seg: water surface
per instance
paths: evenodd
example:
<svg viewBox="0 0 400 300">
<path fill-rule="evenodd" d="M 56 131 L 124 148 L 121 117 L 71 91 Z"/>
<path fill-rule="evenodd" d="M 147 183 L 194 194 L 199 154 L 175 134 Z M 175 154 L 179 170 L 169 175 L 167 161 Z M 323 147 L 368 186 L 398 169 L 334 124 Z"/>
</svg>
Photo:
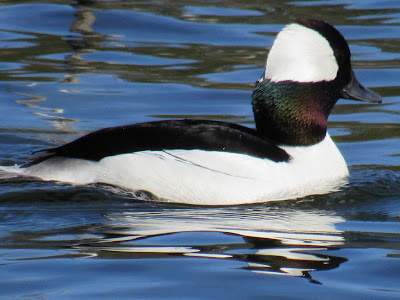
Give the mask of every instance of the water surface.
<svg viewBox="0 0 400 300">
<path fill-rule="evenodd" d="M 384 96 L 384 104 L 368 104 L 340 100 L 329 120 L 330 133 L 350 166 L 351 177 L 348 186 L 336 193 L 277 203 L 224 207 L 202 207 L 152 202 L 149 195 L 142 194 L 136 199 L 127 191 L 104 185 L 79 187 L 33 179 L 7 178 L 0 179 L 0 294 L 2 298 L 158 298 L 254 298 L 258 297 L 303 298 L 400 298 L 400 292 L 400 39 L 400 5 L 398 1 L 271 1 L 248 3 L 240 1 L 78 1 L 74 4 L 61 1 L 9 1 L 0 5 L 0 165 L 12 165 L 23 162 L 32 151 L 65 143 L 85 133 L 104 127 L 146 121 L 179 118 L 209 118 L 254 126 L 250 102 L 254 82 L 262 74 L 266 56 L 277 32 L 299 16 L 324 19 L 337 27 L 349 41 L 355 71 L 360 81 Z"/>
</svg>

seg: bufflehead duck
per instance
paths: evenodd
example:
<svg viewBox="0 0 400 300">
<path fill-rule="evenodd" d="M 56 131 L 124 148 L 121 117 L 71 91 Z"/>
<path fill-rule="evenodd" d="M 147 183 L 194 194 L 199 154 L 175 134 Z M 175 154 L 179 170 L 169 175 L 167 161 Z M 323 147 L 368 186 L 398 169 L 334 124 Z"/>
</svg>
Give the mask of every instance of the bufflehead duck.
<svg viewBox="0 0 400 300">
<path fill-rule="evenodd" d="M 345 183 L 349 174 L 346 163 L 327 132 L 327 119 L 339 97 L 349 99 L 380 103 L 382 99 L 378 94 L 362 86 L 357 80 L 351 67 L 349 47 L 342 35 L 332 26 L 320 20 L 300 19 L 284 28 L 277 36 L 269 53 L 264 74 L 257 82 L 252 97 L 253 112 L 255 117 L 256 129 L 225 122 L 205 120 L 166 120 L 107 128 L 93 132 L 63 146 L 43 150 L 28 163 L 17 169 L 20 174 L 51 180 L 81 184 L 106 183 L 133 191 L 145 191 L 164 201 L 206 205 L 228 205 L 293 199 L 314 194 L 325 194 L 333 191 Z"/>
</svg>

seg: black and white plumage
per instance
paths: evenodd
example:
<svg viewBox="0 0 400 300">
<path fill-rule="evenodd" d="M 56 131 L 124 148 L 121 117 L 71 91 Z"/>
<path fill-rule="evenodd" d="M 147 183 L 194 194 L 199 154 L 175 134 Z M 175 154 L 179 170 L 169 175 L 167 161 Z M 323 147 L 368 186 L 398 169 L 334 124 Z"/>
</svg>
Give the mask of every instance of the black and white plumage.
<svg viewBox="0 0 400 300">
<path fill-rule="evenodd" d="M 175 202 L 209 205 L 227 205 L 292 199 L 308 195 L 332 192 L 343 184 L 349 174 L 345 161 L 327 132 L 327 118 L 339 97 L 380 103 L 380 96 L 359 84 L 351 68 L 349 48 L 344 38 L 334 27 L 322 21 L 310 20 L 299 20 L 284 28 L 278 35 L 269 54 L 264 75 L 258 80 L 253 96 L 253 109 L 257 128 L 253 129 L 232 123 L 204 120 L 171 120 L 142 123 L 103 129 L 89 134 L 60 147 L 44 150 L 31 161 L 13 171 L 24 175 L 79 184 L 102 182 L 122 187 L 133 191 L 142 190 L 150 192 L 160 199 Z"/>
<path fill-rule="evenodd" d="M 199 149 L 209 151 L 216 151 L 238 153 L 275 161 L 275 162 L 288 161 L 290 157 L 282 148 L 278 147 L 274 141 L 260 135 L 256 130 L 236 124 L 217 121 L 185 119 L 181 120 L 169 120 L 139 123 L 130 125 L 106 128 L 90 133 L 72 142 L 56 148 L 46 149 L 38 152 L 44 152 L 25 166 L 34 165 L 51 157 L 60 156 L 98 161 L 108 156 L 152 150 L 156 151 L 180 149 L 191 150 Z"/>
</svg>

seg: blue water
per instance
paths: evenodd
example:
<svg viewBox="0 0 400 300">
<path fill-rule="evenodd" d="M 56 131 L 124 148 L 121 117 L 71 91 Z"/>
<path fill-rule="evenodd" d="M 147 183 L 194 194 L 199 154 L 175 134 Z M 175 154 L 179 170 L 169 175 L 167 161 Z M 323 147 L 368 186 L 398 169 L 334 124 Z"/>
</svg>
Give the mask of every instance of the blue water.
<svg viewBox="0 0 400 300">
<path fill-rule="evenodd" d="M 151 195 L 141 194 L 138 200 L 126 191 L 108 185 L 95 185 L 80 187 L 28 178 L 1 178 L 0 184 L 0 298 L 46 299 L 197 298 L 342 298 L 355 299 L 400 298 L 400 1 L 257 1 L 246 3 L 242 1 L 94 1 L 55 1 L 53 5 L 42 1 L 8 1 L 0 5 L 0 165 L 12 165 L 23 162 L 32 151 L 61 144 L 102 127 L 154 120 L 180 118 L 209 118 L 254 126 L 250 102 L 254 82 L 262 73 L 267 53 L 277 32 L 299 16 L 324 19 L 337 27 L 349 41 L 354 69 L 360 82 L 384 96 L 383 104 L 369 104 L 340 100 L 329 120 L 330 132 L 350 167 L 351 178 L 348 186 L 336 193 L 277 203 L 224 207 L 203 207 L 151 202 Z"/>
</svg>

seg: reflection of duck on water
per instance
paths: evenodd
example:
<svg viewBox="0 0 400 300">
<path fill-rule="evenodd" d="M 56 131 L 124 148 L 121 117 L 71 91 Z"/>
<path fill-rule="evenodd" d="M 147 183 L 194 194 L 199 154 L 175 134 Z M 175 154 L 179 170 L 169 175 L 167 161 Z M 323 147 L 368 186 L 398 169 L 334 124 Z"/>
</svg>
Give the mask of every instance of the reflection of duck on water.
<svg viewBox="0 0 400 300">
<path fill-rule="evenodd" d="M 335 224 L 343 221 L 342 217 L 326 215 L 326 212 L 320 212 L 261 208 L 260 210 L 218 209 L 169 209 L 164 210 L 140 212 L 135 211 L 118 214 L 112 214 L 107 216 L 114 230 L 107 230 L 107 237 L 91 244 L 75 247 L 81 252 L 104 258 L 141 258 L 185 256 L 232 260 L 245 263 L 242 269 L 260 273 L 304 277 L 311 279 L 310 272 L 336 268 L 347 259 L 326 254 L 327 249 L 340 247 L 344 242 L 341 232 L 335 229 Z M 219 233 L 231 235 L 233 238 L 213 238 Z M 199 233 L 201 237 L 199 242 L 195 240 Z M 207 237 L 200 234 L 202 232 L 206 233 Z"/>
</svg>

